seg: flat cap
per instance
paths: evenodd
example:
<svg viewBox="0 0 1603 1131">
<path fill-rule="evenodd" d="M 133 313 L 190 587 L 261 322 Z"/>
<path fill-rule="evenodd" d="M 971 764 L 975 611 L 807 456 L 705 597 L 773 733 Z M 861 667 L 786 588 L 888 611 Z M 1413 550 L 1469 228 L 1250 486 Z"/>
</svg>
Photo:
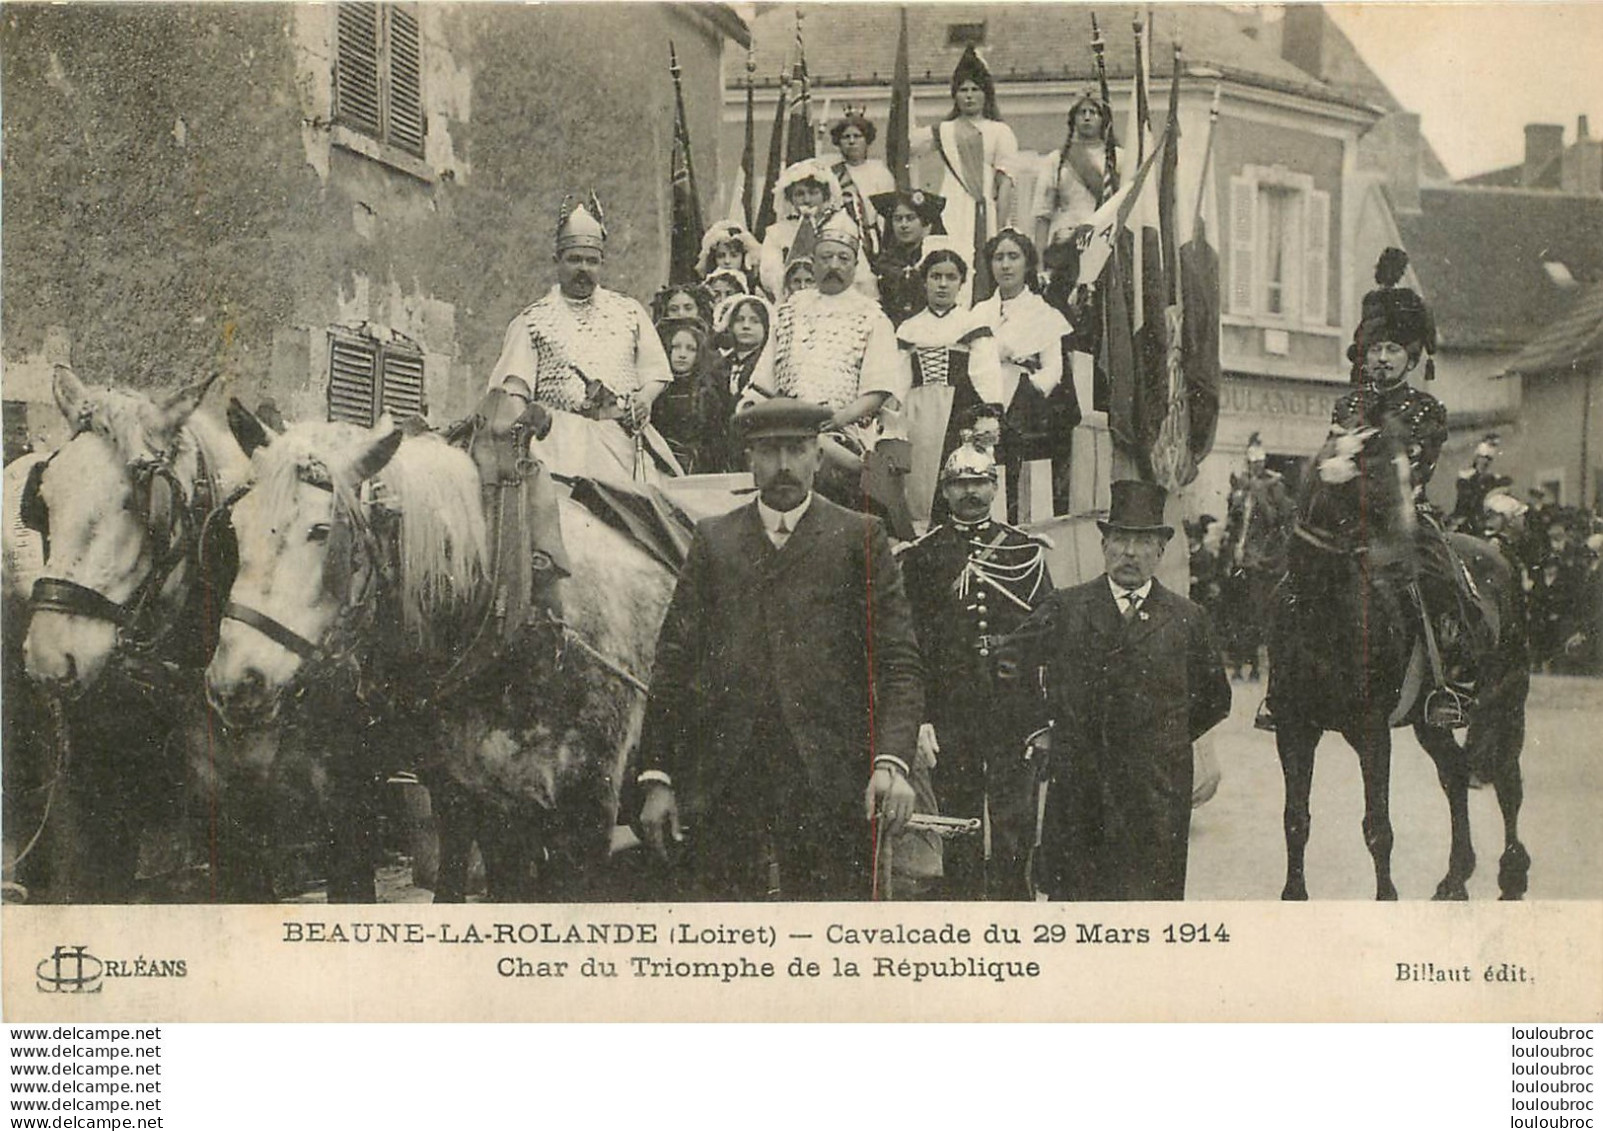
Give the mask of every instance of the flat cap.
<svg viewBox="0 0 1603 1131">
<path fill-rule="evenodd" d="M 743 442 L 750 443 L 761 439 L 814 437 L 818 436 L 821 426 L 833 416 L 828 407 L 815 403 L 777 396 L 761 402 L 748 410 L 735 414 L 735 424 Z"/>
</svg>

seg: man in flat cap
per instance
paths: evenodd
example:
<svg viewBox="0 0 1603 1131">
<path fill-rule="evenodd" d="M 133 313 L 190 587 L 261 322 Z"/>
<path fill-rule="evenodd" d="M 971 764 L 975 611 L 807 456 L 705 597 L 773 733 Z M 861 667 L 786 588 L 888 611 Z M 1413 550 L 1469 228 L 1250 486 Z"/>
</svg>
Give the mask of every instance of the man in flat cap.
<svg viewBox="0 0 1603 1131">
<path fill-rule="evenodd" d="M 1028 859 L 1035 832 L 1036 773 L 1024 754 L 1033 715 L 1027 691 L 1016 683 L 997 681 L 997 647 L 1053 590 L 1040 538 L 990 518 L 999 478 L 993 456 L 966 444 L 954 450 L 941 471 L 941 487 L 951 518 L 898 551 L 923 659 L 926 711 L 918 742 L 919 760 L 931 765 L 935 794 L 944 816 L 982 819 L 982 836 L 947 842 L 944 865 L 947 899 L 1029 899 Z"/>
<path fill-rule="evenodd" d="M 923 709 L 918 651 L 902 580 L 879 521 L 833 504 L 812 490 L 821 459 L 819 429 L 831 417 L 828 408 L 778 396 L 736 417 L 759 495 L 751 504 L 699 523 L 659 638 L 641 750 L 639 829 L 647 844 L 686 867 L 694 895 L 710 899 L 849 900 L 870 894 L 876 837 L 898 833 L 914 808 L 908 777 Z"/>
<path fill-rule="evenodd" d="M 1032 685 L 1041 676 L 1047 696 L 1040 717 L 1051 722 L 1051 771 L 1043 822 L 1039 880 L 1051 898 L 1059 900 L 1179 900 L 1184 899 L 1193 777 L 1193 742 L 1229 714 L 1231 693 L 1205 612 L 1189 600 L 1164 588 L 1153 576 L 1173 531 L 1163 520 L 1165 493 L 1161 486 L 1136 480 L 1112 483 L 1110 516 L 1100 525 L 1106 572 L 1087 583 L 1051 594 L 1005 647 L 1004 673 Z"/>
</svg>

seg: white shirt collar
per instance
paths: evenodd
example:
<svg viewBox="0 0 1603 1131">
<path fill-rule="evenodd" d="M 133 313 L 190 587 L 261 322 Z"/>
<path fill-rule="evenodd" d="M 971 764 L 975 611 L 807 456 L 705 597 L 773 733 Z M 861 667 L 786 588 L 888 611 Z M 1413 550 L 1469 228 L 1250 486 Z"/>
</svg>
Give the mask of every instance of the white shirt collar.
<svg viewBox="0 0 1603 1131">
<path fill-rule="evenodd" d="M 1134 590 L 1127 590 L 1116 582 L 1109 576 L 1108 581 L 1112 594 L 1116 602 L 1124 601 L 1127 596 L 1135 595 L 1143 604 L 1148 597 L 1154 580 L 1149 578 L 1143 585 Z"/>
<path fill-rule="evenodd" d="M 793 532 L 810 505 L 813 493 L 809 492 L 802 502 L 789 511 L 783 512 L 777 511 L 758 499 L 758 511 L 766 533 L 771 537 L 775 536 L 782 517 L 789 532 Z"/>
</svg>

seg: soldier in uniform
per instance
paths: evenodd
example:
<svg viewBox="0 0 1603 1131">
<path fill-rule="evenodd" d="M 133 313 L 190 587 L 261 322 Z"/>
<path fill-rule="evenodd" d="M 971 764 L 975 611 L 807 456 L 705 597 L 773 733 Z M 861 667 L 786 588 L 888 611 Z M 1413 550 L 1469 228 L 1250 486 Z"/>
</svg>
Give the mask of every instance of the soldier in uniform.
<svg viewBox="0 0 1603 1131">
<path fill-rule="evenodd" d="M 1509 477 L 1493 474 L 1490 468 L 1499 451 L 1499 439 L 1496 433 L 1488 433 L 1476 447 L 1471 466 L 1461 469 L 1455 484 L 1455 507 L 1448 521 L 1448 529 L 1484 538 L 1489 534 L 1484 507 L 1487 497 L 1492 491 L 1510 486 L 1513 482 Z"/>
<path fill-rule="evenodd" d="M 1256 431 L 1248 440 L 1246 476 L 1236 480 L 1233 476 L 1229 525 L 1234 539 L 1229 570 L 1235 608 L 1231 662 L 1244 672 L 1250 663 L 1252 679 L 1261 677 L 1265 664 L 1264 634 L 1270 612 L 1274 587 L 1286 569 L 1286 540 L 1296 507 L 1280 474 L 1267 468 L 1267 453 Z"/>
<path fill-rule="evenodd" d="M 948 841 L 944 858 L 947 899 L 1031 899 L 1027 873 L 1035 826 L 1036 774 L 1024 755 L 1030 715 L 1028 689 L 997 681 L 996 652 L 1000 640 L 1021 624 L 1053 589 L 1041 539 L 989 517 L 997 489 L 997 467 L 993 456 L 967 445 L 954 450 L 942 469 L 941 487 L 952 517 L 900 551 L 900 560 L 923 662 L 925 719 L 918 732 L 918 758 L 931 767 L 936 798 L 946 816 L 984 818 L 981 838 Z"/>
</svg>

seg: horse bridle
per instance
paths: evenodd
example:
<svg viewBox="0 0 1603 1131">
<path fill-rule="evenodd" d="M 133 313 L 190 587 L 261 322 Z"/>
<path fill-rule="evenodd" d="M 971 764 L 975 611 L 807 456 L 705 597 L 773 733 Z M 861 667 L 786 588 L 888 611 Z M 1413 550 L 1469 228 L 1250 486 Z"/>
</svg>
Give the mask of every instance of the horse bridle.
<svg viewBox="0 0 1603 1131">
<path fill-rule="evenodd" d="M 358 502 L 354 507 L 343 506 L 330 478 L 303 472 L 301 481 L 335 495 L 335 525 L 347 522 L 356 536 L 349 550 L 353 560 L 343 574 L 350 579 L 340 596 L 341 608 L 321 641 L 315 642 L 262 611 L 230 598 L 221 610 L 223 618 L 241 623 L 301 658 L 303 665 L 299 678 L 305 681 L 308 667 L 360 667 L 354 652 L 354 642 L 360 639 L 365 623 L 374 617 L 376 592 L 385 579 L 384 562 L 378 537 L 365 510 L 378 504 Z M 244 493 L 243 489 L 227 502 L 227 510 Z"/>
<path fill-rule="evenodd" d="M 193 492 L 186 505 L 184 487 L 173 467 L 177 445 L 157 455 L 141 457 L 128 464 L 134 483 L 134 510 L 152 541 L 152 566 L 129 600 L 119 603 L 96 589 L 62 577 L 42 576 L 34 582 L 30 602 L 34 612 L 48 611 L 107 622 L 117 629 L 116 653 L 150 654 L 175 627 L 175 620 L 156 617 L 163 595 L 173 578 L 198 545 L 194 515 L 210 515 L 217 489 L 202 446 L 195 444 L 197 468 Z M 40 493 L 45 470 L 61 449 L 31 469 L 21 502 L 24 523 L 41 535 L 48 560 L 48 513 Z M 161 520 L 156 501 L 158 483 L 166 486 L 165 520 Z"/>
</svg>

